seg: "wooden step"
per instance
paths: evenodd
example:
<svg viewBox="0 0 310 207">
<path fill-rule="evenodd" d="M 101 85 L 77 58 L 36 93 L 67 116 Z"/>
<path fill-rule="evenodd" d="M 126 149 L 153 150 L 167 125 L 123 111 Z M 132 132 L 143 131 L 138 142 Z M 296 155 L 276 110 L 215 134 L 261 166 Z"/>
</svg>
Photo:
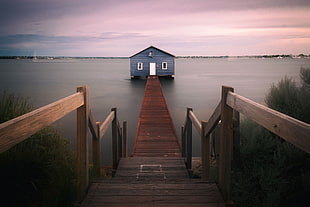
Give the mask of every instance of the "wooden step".
<svg viewBox="0 0 310 207">
<path fill-rule="evenodd" d="M 93 182 L 86 197 L 81 206 L 86 207 L 92 206 L 93 207 L 106 206 L 110 207 L 117 206 L 123 207 L 124 206 L 166 206 L 170 207 L 179 206 L 201 206 L 220 207 L 225 206 L 221 195 L 216 184 L 212 182 L 203 181 L 196 179 L 190 179 L 189 177 L 182 158 L 164 157 L 132 157 L 122 159 L 120 163 L 114 178 L 104 179 L 98 179 Z"/>
</svg>

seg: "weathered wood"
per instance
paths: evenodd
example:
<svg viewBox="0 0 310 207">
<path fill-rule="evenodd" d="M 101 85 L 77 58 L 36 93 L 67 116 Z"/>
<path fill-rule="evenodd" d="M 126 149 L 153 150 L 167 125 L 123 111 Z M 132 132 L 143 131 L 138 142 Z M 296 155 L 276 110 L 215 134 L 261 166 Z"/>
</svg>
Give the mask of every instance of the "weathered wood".
<svg viewBox="0 0 310 207">
<path fill-rule="evenodd" d="M 229 91 L 233 91 L 233 88 L 223 86 L 222 88 L 221 111 L 221 125 L 222 123 L 221 132 L 220 142 L 219 163 L 219 187 L 222 192 L 225 201 L 230 201 L 231 199 L 231 164 L 232 160 L 233 140 L 233 109 L 226 104 L 227 95 Z"/>
<path fill-rule="evenodd" d="M 238 166 L 240 162 L 240 113 L 238 111 L 234 110 L 233 113 L 233 147 L 233 167 Z"/>
<path fill-rule="evenodd" d="M 181 149 L 182 152 L 181 153 L 182 157 L 186 157 L 186 137 L 185 132 L 185 128 L 182 124 L 181 129 L 181 146 L 182 144 Z"/>
<path fill-rule="evenodd" d="M 155 76 L 150 76 L 152 77 L 148 77 L 144 93 L 144 97 L 143 100 L 137 128 L 136 135 L 132 152 L 132 156 L 150 156 L 154 157 L 167 156 L 180 156 L 180 146 L 173 124 L 161 87 L 159 79 Z"/>
<path fill-rule="evenodd" d="M 99 139 L 97 131 L 96 121 L 95 123 L 93 115 L 92 112 L 92 111 L 93 110 L 89 109 L 89 114 L 88 125 L 93 138 L 93 139 L 96 138 L 94 139 Z"/>
<path fill-rule="evenodd" d="M 100 134 L 99 139 L 105 134 L 108 128 L 114 119 L 115 118 L 115 114 L 114 111 L 111 111 L 109 115 L 108 115 L 104 121 L 100 126 Z"/>
<path fill-rule="evenodd" d="M 87 190 L 89 182 L 88 169 L 89 164 L 88 155 L 88 126 L 89 112 L 88 91 L 88 87 L 86 86 L 82 86 L 77 88 L 77 92 L 82 93 L 84 98 L 84 105 L 80 106 L 77 110 L 77 192 L 78 200 L 82 200 Z"/>
<path fill-rule="evenodd" d="M 189 118 L 191 119 L 192 123 L 195 127 L 199 135 L 202 135 L 200 134 L 201 132 L 201 124 L 200 122 L 192 110 L 190 110 L 189 113 Z"/>
<path fill-rule="evenodd" d="M 101 164 L 100 157 L 101 153 L 100 152 L 100 137 L 99 137 L 100 131 L 100 122 L 96 122 L 96 133 L 98 138 L 95 138 L 93 135 L 92 141 L 92 145 L 93 159 L 93 163 L 94 175 L 97 177 L 101 176 L 100 175 L 100 162 Z"/>
<path fill-rule="evenodd" d="M 119 162 L 119 160 L 122 156 L 122 154 L 123 148 L 122 150 L 123 144 L 123 137 L 122 133 L 123 131 L 118 121 L 117 122 L 117 126 L 118 130 L 117 135 L 117 162 Z"/>
<path fill-rule="evenodd" d="M 201 121 L 201 153 L 202 171 L 202 177 L 208 179 L 210 176 L 210 138 L 209 134 L 206 138 L 204 135 L 205 133 L 204 129 L 205 130 L 207 123 L 206 121 Z"/>
<path fill-rule="evenodd" d="M 199 180 L 191 180 L 184 165 L 184 160 L 180 157 L 157 157 L 153 158 L 149 157 L 132 157 L 121 160 L 114 178 L 108 180 L 102 179 L 97 179 L 92 185 L 89 190 L 88 195 L 81 205 L 81 207 L 94 206 L 180 206 L 219 206 L 224 207 L 225 204 L 216 184 L 212 182 L 203 182 Z"/>
<path fill-rule="evenodd" d="M 205 129 L 204 128 L 205 134 L 205 136 L 208 136 L 214 129 L 218 124 L 219 121 L 221 116 L 221 101 L 217 106 L 215 110 L 209 119 Z"/>
<path fill-rule="evenodd" d="M 310 153 L 310 125 L 306 123 L 300 121 L 291 117 L 262 105 L 234 93 L 231 92 L 227 94 L 227 104 L 231 107 L 248 117 L 267 129 L 306 152 Z"/>
<path fill-rule="evenodd" d="M 45 106 L 23 115 L 8 121 L 0 124 L 0 153 L 5 151 L 9 149 L 20 142 L 28 138 L 32 135 L 56 121 L 77 108 L 83 105 L 84 103 L 83 93 L 77 93 L 64 98 Z"/>
<path fill-rule="evenodd" d="M 116 170 L 118 165 L 118 143 L 117 124 L 117 110 L 116 108 L 112 108 L 111 111 L 114 112 L 114 119 L 112 121 L 112 152 L 113 158 L 112 156 L 113 162 L 113 170 Z"/>
<path fill-rule="evenodd" d="M 122 146 L 123 144 L 122 149 L 122 157 L 125 158 L 128 156 L 127 149 L 128 149 L 127 142 L 128 144 L 128 140 L 127 136 L 128 138 L 127 125 L 127 121 L 124 120 L 123 123 L 123 133 L 122 133 L 123 135 Z"/>
<path fill-rule="evenodd" d="M 190 118 L 189 117 L 190 111 L 194 110 L 191 108 L 187 108 L 187 114 L 186 129 L 186 163 L 187 169 L 191 169 L 192 167 L 192 122 Z"/>
</svg>

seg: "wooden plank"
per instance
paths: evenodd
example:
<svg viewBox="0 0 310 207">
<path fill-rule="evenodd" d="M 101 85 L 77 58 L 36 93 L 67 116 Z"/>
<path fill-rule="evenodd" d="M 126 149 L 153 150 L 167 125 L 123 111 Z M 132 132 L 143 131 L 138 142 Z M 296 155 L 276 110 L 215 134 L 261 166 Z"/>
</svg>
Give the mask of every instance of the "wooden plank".
<svg viewBox="0 0 310 207">
<path fill-rule="evenodd" d="M 111 112 L 114 112 L 114 117 L 112 121 L 112 153 L 113 167 L 113 171 L 117 169 L 118 163 L 118 142 L 117 137 L 118 139 L 117 128 L 117 109 L 112 107 Z"/>
<path fill-rule="evenodd" d="M 107 180 L 96 180 L 89 189 L 88 195 L 81 205 L 81 207 L 92 206 L 171 206 L 219 206 L 223 207 L 225 204 L 217 186 L 215 183 L 211 182 L 194 181 L 189 178 L 185 168 L 183 159 L 180 157 L 158 157 L 154 158 L 150 157 L 131 157 L 121 159 L 117 172 L 114 178 Z M 144 175 L 139 175 L 143 178 L 136 179 L 137 173 L 141 171 L 141 164 L 153 166 L 160 164 L 162 168 L 162 173 L 166 174 L 166 179 L 159 173 L 152 173 L 150 169 L 146 169 L 149 171 Z M 156 167 L 154 170 L 158 170 Z"/>
<path fill-rule="evenodd" d="M 233 141 L 233 109 L 226 104 L 226 101 L 227 95 L 229 91 L 233 91 L 233 88 L 223 86 L 222 88 L 221 117 L 222 124 L 221 131 L 220 143 L 219 162 L 219 187 L 222 192 L 225 201 L 230 201 L 231 197 L 231 172 Z"/>
<path fill-rule="evenodd" d="M 92 135 L 93 139 L 100 139 L 98 138 L 97 129 L 96 122 L 94 120 L 93 113 L 92 115 L 92 111 L 93 110 L 89 109 L 89 114 L 88 125 Z"/>
<path fill-rule="evenodd" d="M 181 127 L 181 155 L 182 157 L 186 157 L 186 149 L 187 147 L 186 142 L 185 129 L 184 125 L 182 126 Z"/>
<path fill-rule="evenodd" d="M 289 142 L 308 153 L 310 153 L 310 125 L 279 112 L 257 103 L 246 98 L 231 92 L 229 92 L 227 96 L 227 104 L 231 107 L 248 117 L 267 129 Z"/>
<path fill-rule="evenodd" d="M 84 105 L 80 106 L 77 110 L 77 197 L 79 201 L 83 198 L 87 190 L 89 182 L 88 167 L 89 167 L 88 152 L 88 124 L 89 114 L 88 91 L 88 87 L 86 86 L 82 86 L 77 88 L 77 92 L 79 92 L 83 94 L 84 101 Z"/>
<path fill-rule="evenodd" d="M 127 155 L 127 151 L 128 145 L 127 147 L 128 139 L 127 125 L 127 121 L 124 120 L 123 123 L 123 130 L 122 134 L 123 134 L 122 146 L 123 144 L 122 149 L 122 157 L 126 157 L 125 158 L 129 155 Z"/>
<path fill-rule="evenodd" d="M 191 169 L 192 167 L 192 122 L 190 118 L 189 117 L 190 111 L 194 110 L 193 109 L 188 107 L 187 109 L 186 122 L 186 154 L 186 165 L 187 169 Z"/>
<path fill-rule="evenodd" d="M 146 87 L 145 88 L 143 101 L 139 118 L 132 156 L 181 156 L 180 147 L 173 124 L 165 99 L 163 95 L 161 87 L 160 82 L 157 76 L 152 76 L 147 79 Z"/>
<path fill-rule="evenodd" d="M 206 127 L 207 123 L 206 121 L 201 121 L 201 141 L 201 153 L 202 171 L 202 178 L 208 178 L 210 177 L 209 173 L 210 175 L 210 138 L 209 136 L 205 137 L 204 135 L 205 133 L 204 131 Z"/>
<path fill-rule="evenodd" d="M 101 165 L 100 167 L 101 161 L 101 157 L 100 142 L 100 138 L 101 137 L 97 136 L 99 138 L 92 138 L 92 147 L 93 161 L 94 175 L 95 177 L 99 177 L 101 173 L 100 174 Z M 99 135 L 100 133 L 100 122 L 96 122 L 96 134 Z"/>
<path fill-rule="evenodd" d="M 208 121 L 205 130 L 204 128 L 205 134 L 205 136 L 208 136 L 214 129 L 218 124 L 219 120 L 220 120 L 221 112 L 221 102 L 219 102 L 219 103 L 211 116 Z"/>
<path fill-rule="evenodd" d="M 32 135 L 56 121 L 84 104 L 83 93 L 79 92 L 59 100 L 50 104 L 18 117 L 1 124 L 0 125 L 0 153 L 5 151 L 9 149 L 20 142 L 28 138 Z"/>
<path fill-rule="evenodd" d="M 189 112 L 189 118 L 191 119 L 192 123 L 195 127 L 199 135 L 201 135 L 201 124 L 200 122 L 192 110 L 190 111 Z"/>
<path fill-rule="evenodd" d="M 106 132 L 108 128 L 112 122 L 115 116 L 115 115 L 114 111 L 111 111 L 104 121 L 100 126 L 100 132 L 99 139 L 101 139 L 104 135 Z"/>
</svg>

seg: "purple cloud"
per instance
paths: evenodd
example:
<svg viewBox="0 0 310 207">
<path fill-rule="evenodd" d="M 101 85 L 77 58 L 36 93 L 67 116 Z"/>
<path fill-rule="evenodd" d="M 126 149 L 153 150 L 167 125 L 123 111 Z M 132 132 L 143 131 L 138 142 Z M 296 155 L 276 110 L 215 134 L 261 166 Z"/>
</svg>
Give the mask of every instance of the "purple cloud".
<svg viewBox="0 0 310 207">
<path fill-rule="evenodd" d="M 285 49 L 282 53 L 310 53 L 310 21 L 310 0 L 298 0 L 294 1 L 262 0 L 253 1 L 243 0 L 230 1 L 226 0 L 211 1 L 207 0 L 171 0 L 159 1 L 137 0 L 130 1 L 124 0 L 115 1 L 111 0 L 104 1 L 98 0 L 65 0 L 42 1 L 38 0 L 5 0 L 1 1 L 0 16 L 0 55 L 18 49 L 31 51 L 36 50 L 42 54 L 78 56 L 84 55 L 89 56 L 128 56 L 136 51 L 153 44 L 171 51 L 176 51 L 176 55 L 219 55 L 237 55 L 247 53 L 270 53 Z M 288 39 L 295 44 L 288 44 Z M 263 44 L 266 48 L 262 49 Z"/>
</svg>

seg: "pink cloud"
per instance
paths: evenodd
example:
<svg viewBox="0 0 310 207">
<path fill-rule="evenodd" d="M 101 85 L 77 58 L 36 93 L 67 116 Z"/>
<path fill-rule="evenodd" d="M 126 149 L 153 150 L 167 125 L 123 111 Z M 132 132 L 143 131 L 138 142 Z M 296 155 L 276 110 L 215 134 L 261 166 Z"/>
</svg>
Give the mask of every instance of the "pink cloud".
<svg viewBox="0 0 310 207">
<path fill-rule="evenodd" d="M 249 53 L 269 53 L 282 50 L 282 53 L 310 53 L 309 45 L 310 31 L 310 2 L 301 0 L 295 1 L 282 0 L 280 4 L 274 0 L 249 1 L 245 0 L 230 1 L 220 0 L 216 1 L 198 0 L 187 1 L 183 0 L 150 1 L 142 0 L 127 1 L 123 0 L 115 1 L 101 1 L 97 0 L 83 1 L 78 0 L 72 1 L 55 1 L 44 4 L 37 0 L 26 0 L 22 3 L 18 1 L 21 5 L 17 5 L 17 0 L 11 0 L 10 6 L 16 3 L 15 10 L 19 12 L 15 19 L 6 12 L 8 21 L 5 26 L 0 28 L 0 35 L 21 34 L 32 34 L 50 37 L 65 37 L 72 40 L 71 49 L 63 50 L 76 54 L 88 51 L 87 47 L 94 48 L 87 53 L 93 55 L 93 51 L 97 51 L 98 55 L 107 56 L 115 55 L 126 56 L 135 51 L 153 44 L 164 47 L 170 51 L 176 51 L 177 55 L 191 55 L 189 53 L 197 55 L 237 55 Z M 59 42 L 66 48 L 68 43 Z M 53 46 L 45 42 L 46 47 Z M 32 9 L 31 4 L 35 5 Z M 28 6 L 22 9 L 24 5 Z"/>
</svg>

